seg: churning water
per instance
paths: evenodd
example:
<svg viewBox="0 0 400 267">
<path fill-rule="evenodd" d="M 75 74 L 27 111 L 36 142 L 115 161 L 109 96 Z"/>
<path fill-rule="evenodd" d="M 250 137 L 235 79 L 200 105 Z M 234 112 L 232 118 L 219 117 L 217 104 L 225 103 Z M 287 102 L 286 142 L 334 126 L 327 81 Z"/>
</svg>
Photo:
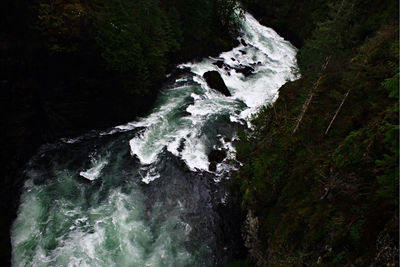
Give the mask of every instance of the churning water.
<svg viewBox="0 0 400 267">
<path fill-rule="evenodd" d="M 242 24 L 241 45 L 228 52 L 223 53 L 217 58 L 207 58 L 200 62 L 183 64 L 177 67 L 182 70 L 170 77 L 151 112 L 145 118 L 101 132 L 93 132 L 75 139 L 63 139 L 59 143 L 43 146 L 36 156 L 32 158 L 25 171 L 29 178 L 25 183 L 17 218 L 12 227 L 12 264 L 16 266 L 220 266 L 236 255 L 238 248 L 234 237 L 240 235 L 235 215 L 229 206 L 228 194 L 224 185 L 233 167 L 235 134 L 238 128 L 248 127 L 248 118 L 262 106 L 273 102 L 278 96 L 278 90 L 286 81 L 296 79 L 296 49 L 272 30 L 261 25 L 249 14 L 245 14 Z M 227 97 L 209 88 L 202 77 L 205 71 L 215 70 L 220 73 L 232 95 Z M 227 151 L 227 160 L 218 164 L 215 172 L 208 171 L 208 153 L 213 149 L 223 149 Z M 245 68 L 252 71 L 252 75 L 244 75 L 241 71 Z"/>
</svg>

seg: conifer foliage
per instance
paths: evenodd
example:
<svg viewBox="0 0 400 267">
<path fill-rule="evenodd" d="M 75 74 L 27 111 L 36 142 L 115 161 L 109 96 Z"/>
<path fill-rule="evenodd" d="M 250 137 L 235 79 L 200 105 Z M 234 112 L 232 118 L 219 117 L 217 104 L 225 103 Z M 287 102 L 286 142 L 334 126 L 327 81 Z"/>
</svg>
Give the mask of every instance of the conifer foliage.
<svg viewBox="0 0 400 267">
<path fill-rule="evenodd" d="M 147 0 L 143 1 L 127 0 L 93 0 L 87 1 L 71 0 L 67 1 L 53 0 L 41 0 L 35 2 L 32 9 L 36 12 L 35 27 L 45 38 L 45 44 L 51 53 L 65 53 L 82 52 L 82 47 L 89 45 L 91 50 L 99 53 L 103 59 L 105 67 L 111 71 L 129 74 L 128 90 L 134 93 L 144 93 L 165 77 L 167 65 L 177 59 L 187 60 L 191 57 L 201 55 L 207 51 L 216 51 L 232 46 L 235 34 L 238 28 L 238 3 L 234 0 L 220 0 L 216 1 L 206 0 L 199 1 L 165 0 Z"/>
<path fill-rule="evenodd" d="M 241 204 L 259 219 L 258 238 L 263 247 L 259 250 L 270 266 L 398 266 L 398 241 L 399 135 L 399 52 L 398 1 L 383 0 L 378 1 L 339 0 L 326 2 L 327 8 L 322 5 L 306 17 L 305 26 L 316 25 L 303 41 L 298 54 L 301 78 L 282 87 L 279 98 L 273 107 L 265 107 L 253 120 L 254 129 L 242 134 L 238 148 L 237 157 L 243 164 L 234 181 L 234 192 L 240 192 Z M 274 1 L 256 1 L 260 6 L 277 5 Z M 309 6 L 303 8 L 310 10 L 315 1 L 310 1 Z M 301 122 L 297 124 L 299 115 L 303 113 Z M 325 70 L 321 70 L 329 58 Z M 308 110 L 303 112 L 305 102 Z M 313 96 L 310 101 L 310 88 Z M 282 1 L 281 5 L 291 1 Z"/>
</svg>

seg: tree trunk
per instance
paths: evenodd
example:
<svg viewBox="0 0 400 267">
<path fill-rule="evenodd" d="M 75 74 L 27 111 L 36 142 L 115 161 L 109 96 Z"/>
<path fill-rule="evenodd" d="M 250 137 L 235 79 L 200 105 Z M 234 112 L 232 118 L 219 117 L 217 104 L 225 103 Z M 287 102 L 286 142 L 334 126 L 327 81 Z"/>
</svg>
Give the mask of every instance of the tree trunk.
<svg viewBox="0 0 400 267">
<path fill-rule="evenodd" d="M 321 69 L 321 71 L 319 75 L 319 77 L 315 83 L 314 83 L 309 92 L 309 95 L 303 105 L 302 110 L 299 116 L 296 121 L 296 125 L 292 133 L 292 135 L 295 134 L 299 127 L 305 113 L 308 108 L 309 104 L 310 104 L 314 94 L 314 90 L 317 89 L 322 78 L 322 75 L 326 68 L 329 62 L 331 56 L 328 56 L 324 64 Z"/>
<path fill-rule="evenodd" d="M 351 89 L 349 88 L 344 97 L 341 103 L 332 119 L 330 123 L 325 132 L 325 136 L 327 134 L 331 127 L 333 123 L 341 109 L 350 92 Z"/>
</svg>

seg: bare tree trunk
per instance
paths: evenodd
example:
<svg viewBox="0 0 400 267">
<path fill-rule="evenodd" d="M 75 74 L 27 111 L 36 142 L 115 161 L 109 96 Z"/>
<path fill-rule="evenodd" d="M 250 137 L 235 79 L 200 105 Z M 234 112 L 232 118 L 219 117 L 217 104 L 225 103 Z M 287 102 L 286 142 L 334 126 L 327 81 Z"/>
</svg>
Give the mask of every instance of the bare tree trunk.
<svg viewBox="0 0 400 267">
<path fill-rule="evenodd" d="M 295 133 L 299 127 L 301 120 L 302 120 L 305 113 L 308 108 L 309 104 L 310 104 L 313 97 L 313 90 L 310 90 L 309 95 L 303 105 L 302 110 L 297 120 L 296 121 L 296 125 L 292 133 L 292 134 L 296 134 Z"/>
<path fill-rule="evenodd" d="M 330 57 L 331 56 L 327 57 L 325 62 L 321 69 L 321 71 L 319 77 L 315 83 L 314 83 L 309 92 L 309 94 L 306 100 L 303 105 L 302 110 L 299 116 L 296 121 L 296 125 L 292 133 L 292 135 L 295 134 L 299 127 L 305 113 L 308 108 L 309 104 L 310 104 L 314 94 L 314 90 L 318 87 L 322 78 L 322 75 L 326 68 L 329 62 L 330 58 Z"/>
<path fill-rule="evenodd" d="M 341 103 L 332 119 L 330 123 L 325 132 L 325 136 L 327 134 L 331 127 L 333 123 L 341 109 L 351 90 L 351 88 L 349 88 L 344 97 Z"/>
</svg>

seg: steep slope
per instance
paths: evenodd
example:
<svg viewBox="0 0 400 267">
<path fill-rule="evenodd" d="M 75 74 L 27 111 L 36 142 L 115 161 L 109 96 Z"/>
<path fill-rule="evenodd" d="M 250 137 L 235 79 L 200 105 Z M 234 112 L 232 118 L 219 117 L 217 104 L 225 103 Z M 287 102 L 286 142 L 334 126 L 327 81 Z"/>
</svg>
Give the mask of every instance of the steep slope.
<svg viewBox="0 0 400 267">
<path fill-rule="evenodd" d="M 304 40 L 298 56 L 302 79 L 287 84 L 280 89 L 280 95 L 276 103 L 260 112 L 253 120 L 254 129 L 242 135 L 237 157 L 243 164 L 234 182 L 233 192 L 239 192 L 240 200 L 249 213 L 246 229 L 252 259 L 257 265 L 282 266 L 324 265 L 329 266 L 377 266 L 398 264 L 398 129 L 399 54 L 398 49 L 398 3 L 394 1 L 376 1 L 366 5 L 364 1 L 345 0 L 341 1 L 329 1 L 324 20 L 310 21 L 317 26 L 309 39 Z"/>
</svg>

